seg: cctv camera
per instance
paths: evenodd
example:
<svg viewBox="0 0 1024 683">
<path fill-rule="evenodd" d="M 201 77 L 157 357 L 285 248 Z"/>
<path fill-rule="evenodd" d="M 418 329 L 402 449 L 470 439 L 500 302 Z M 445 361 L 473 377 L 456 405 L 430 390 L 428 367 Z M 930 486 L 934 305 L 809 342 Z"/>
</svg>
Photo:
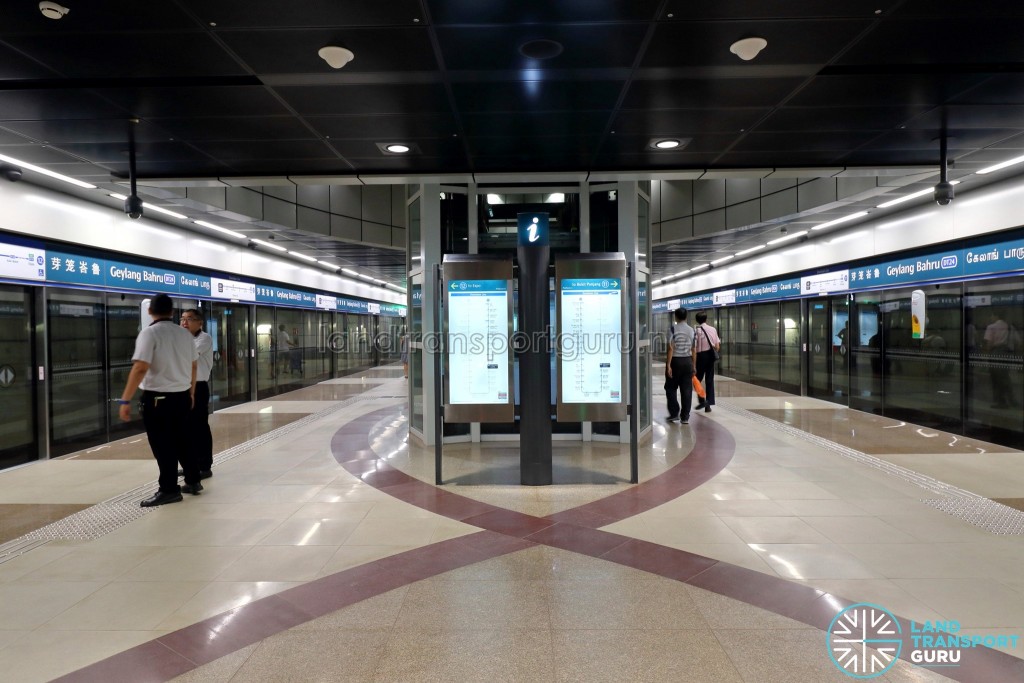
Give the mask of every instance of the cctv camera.
<svg viewBox="0 0 1024 683">
<path fill-rule="evenodd" d="M 143 216 L 143 202 L 139 196 L 134 194 L 129 196 L 125 199 L 124 208 L 125 213 L 132 219 L 137 219 Z"/>
<path fill-rule="evenodd" d="M 246 247 L 252 250 L 256 250 L 257 246 L 254 242 L 251 241 L 247 242 Z"/>
<path fill-rule="evenodd" d="M 943 206 L 951 203 L 954 198 L 954 189 L 952 184 L 948 182 L 939 182 L 934 188 L 933 196 L 936 203 Z"/>
<path fill-rule="evenodd" d="M 16 182 L 21 179 L 23 174 L 21 169 L 11 165 L 4 164 L 0 166 L 0 173 L 8 180 L 12 182 Z"/>
</svg>

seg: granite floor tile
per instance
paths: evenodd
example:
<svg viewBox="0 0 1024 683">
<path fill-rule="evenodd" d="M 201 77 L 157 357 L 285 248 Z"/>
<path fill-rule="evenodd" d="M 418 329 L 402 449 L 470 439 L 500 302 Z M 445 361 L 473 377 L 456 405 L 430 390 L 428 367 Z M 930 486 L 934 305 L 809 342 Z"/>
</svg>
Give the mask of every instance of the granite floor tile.
<svg viewBox="0 0 1024 683">
<path fill-rule="evenodd" d="M 546 629 L 532 629 L 474 630 L 454 632 L 440 631 L 400 630 L 395 632 L 389 640 L 374 679 L 377 683 L 408 682 L 434 683 L 441 681 L 490 682 L 495 681 L 553 681 L 555 665 L 550 632 Z"/>
<path fill-rule="evenodd" d="M 708 630 L 661 630 L 647 631 L 625 630 L 589 630 L 556 630 L 553 635 L 556 674 L 554 680 L 567 683 L 579 681 L 616 683 L 623 681 L 641 681 L 673 683 L 680 681 L 716 683 L 739 682 L 743 680 L 714 635 Z"/>
<path fill-rule="evenodd" d="M 353 682 L 372 681 L 380 658 L 386 646 L 374 632 L 332 630 L 328 631 L 288 631 L 265 639 L 246 660 L 231 679 L 232 683 L 273 683 L 317 681 L 336 681 Z"/>
</svg>

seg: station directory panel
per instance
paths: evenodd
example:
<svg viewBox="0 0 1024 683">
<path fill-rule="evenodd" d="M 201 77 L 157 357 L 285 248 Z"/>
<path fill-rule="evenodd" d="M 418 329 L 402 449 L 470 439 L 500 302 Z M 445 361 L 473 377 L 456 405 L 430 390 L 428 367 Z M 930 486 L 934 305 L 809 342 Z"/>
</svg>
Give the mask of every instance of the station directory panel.
<svg viewBox="0 0 1024 683">
<path fill-rule="evenodd" d="M 625 259 L 621 253 L 611 254 L 583 254 L 555 261 L 557 353 L 557 398 L 556 413 L 558 421 L 623 421 L 627 414 L 627 288 Z"/>
<path fill-rule="evenodd" d="M 468 259 L 463 256 L 447 255 L 443 264 L 445 351 L 446 358 L 444 392 L 445 420 L 451 422 L 514 422 L 513 358 L 511 345 L 513 296 L 511 259 Z"/>
</svg>

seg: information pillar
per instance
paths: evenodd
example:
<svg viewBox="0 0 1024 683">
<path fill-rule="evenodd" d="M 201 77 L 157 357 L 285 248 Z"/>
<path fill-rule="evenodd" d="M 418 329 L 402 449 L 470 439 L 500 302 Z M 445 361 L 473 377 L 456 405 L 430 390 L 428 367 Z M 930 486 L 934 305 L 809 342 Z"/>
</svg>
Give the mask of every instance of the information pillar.
<svg viewBox="0 0 1024 683">
<path fill-rule="evenodd" d="M 526 485 L 548 485 L 552 483 L 551 375 L 549 330 L 550 320 L 548 217 L 546 213 L 522 213 L 518 215 L 519 313 L 518 337 L 526 341 L 519 353 L 520 391 L 520 422 L 521 484 Z"/>
</svg>

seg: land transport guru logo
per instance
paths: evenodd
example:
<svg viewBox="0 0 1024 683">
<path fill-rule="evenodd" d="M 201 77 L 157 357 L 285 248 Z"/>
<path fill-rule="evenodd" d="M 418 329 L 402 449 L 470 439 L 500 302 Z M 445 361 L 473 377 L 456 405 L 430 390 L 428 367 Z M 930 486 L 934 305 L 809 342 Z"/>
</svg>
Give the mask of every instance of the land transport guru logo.
<svg viewBox="0 0 1024 683">
<path fill-rule="evenodd" d="M 884 607 L 870 603 L 858 603 L 843 610 L 834 617 L 826 634 L 828 652 L 834 664 L 845 674 L 854 678 L 867 679 L 879 677 L 893 667 L 903 651 L 904 642 L 903 629 L 896 617 Z M 929 668 L 959 667 L 963 651 L 978 647 L 1017 648 L 1020 642 L 1020 635 L 962 634 L 960 622 L 954 620 L 942 621 L 911 622 L 907 639 L 911 648 L 905 657 L 914 665 Z"/>
<path fill-rule="evenodd" d="M 873 678 L 881 675 L 894 666 L 902 650 L 902 629 L 897 619 L 884 608 L 868 603 L 860 603 L 851 606 L 838 613 L 832 621 L 827 632 L 827 642 L 829 654 L 834 664 L 844 673 L 855 678 Z"/>
</svg>

